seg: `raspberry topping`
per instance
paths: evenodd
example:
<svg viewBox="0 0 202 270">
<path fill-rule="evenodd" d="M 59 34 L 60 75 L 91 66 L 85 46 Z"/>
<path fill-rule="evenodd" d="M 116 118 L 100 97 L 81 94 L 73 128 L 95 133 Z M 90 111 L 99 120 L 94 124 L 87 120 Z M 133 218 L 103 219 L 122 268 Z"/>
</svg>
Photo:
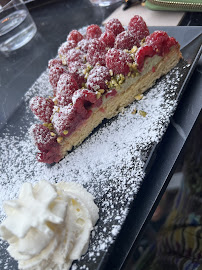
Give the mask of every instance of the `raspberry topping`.
<svg viewBox="0 0 202 270">
<path fill-rule="evenodd" d="M 69 64 L 70 62 L 74 62 L 77 61 L 81 63 L 84 63 L 85 58 L 85 54 L 79 49 L 74 49 L 74 48 L 70 50 L 69 50 L 66 55 L 65 58 L 66 58 L 66 62 Z"/>
<path fill-rule="evenodd" d="M 136 45 L 136 46 L 140 47 L 138 46 L 140 45 L 138 40 L 136 40 L 136 37 L 129 32 L 128 31 L 124 31 L 117 35 L 114 46 L 116 49 L 123 49 L 121 50 L 128 49 L 128 50 L 132 49 L 132 47 Z"/>
<path fill-rule="evenodd" d="M 179 44 L 174 37 L 169 37 L 168 46 L 171 47 L 177 45 L 179 46 Z"/>
<path fill-rule="evenodd" d="M 107 32 L 109 30 L 113 32 L 115 36 L 116 36 L 123 31 L 124 31 L 124 28 L 119 20 L 115 18 L 112 19 L 107 22 L 107 23 L 105 28 Z"/>
<path fill-rule="evenodd" d="M 155 31 L 150 35 L 146 37 L 145 43 L 148 45 L 152 46 L 153 50 L 155 50 L 156 54 L 160 55 L 164 55 L 164 54 L 169 52 L 169 48 L 170 48 L 168 41 L 169 41 L 169 37 L 167 33 L 163 31 Z"/>
<path fill-rule="evenodd" d="M 109 50 L 106 55 L 106 64 L 107 68 L 112 70 L 115 75 L 117 74 L 121 74 L 126 75 L 129 73 L 130 69 L 128 64 L 131 63 L 132 63 L 132 59 L 130 55 L 125 52 L 124 51 L 113 48 Z"/>
<path fill-rule="evenodd" d="M 101 35 L 100 40 L 104 43 L 106 47 L 108 47 L 112 48 L 114 45 L 115 40 L 115 36 L 113 32 L 109 30 L 107 31 L 106 31 Z"/>
<path fill-rule="evenodd" d="M 143 47 L 139 48 L 136 54 L 136 61 L 138 65 L 138 70 L 140 70 L 141 71 L 144 64 L 144 60 L 146 56 L 151 57 L 156 54 L 162 56 L 167 53 L 169 52 L 171 46 L 178 44 L 176 40 L 174 38 L 170 38 L 165 31 L 156 31 L 150 35 L 146 37 L 145 41 L 145 45 Z"/>
<path fill-rule="evenodd" d="M 95 66 L 90 72 L 88 77 L 87 80 L 87 88 L 91 90 L 96 91 L 100 89 L 102 89 L 106 90 L 108 88 L 106 82 L 106 81 L 110 81 L 111 77 L 109 73 L 109 69 L 103 66 Z"/>
<path fill-rule="evenodd" d="M 66 55 L 69 50 L 76 47 L 77 43 L 73 40 L 69 40 L 65 42 L 59 47 L 58 51 L 58 55 L 61 56 Z"/>
<path fill-rule="evenodd" d="M 76 42 L 76 44 L 83 39 L 83 35 L 78 31 L 76 30 L 72 30 L 69 34 L 67 38 L 67 40 L 72 40 Z"/>
<path fill-rule="evenodd" d="M 94 24 L 93 24 L 87 27 L 86 35 L 86 38 L 89 39 L 99 38 L 101 36 L 102 32 L 99 26 Z"/>
<path fill-rule="evenodd" d="M 136 56 L 136 62 L 138 66 L 138 70 L 141 71 L 144 64 L 144 60 L 146 56 L 151 57 L 155 54 L 155 52 L 152 47 L 151 45 L 146 45 L 144 46 L 139 48 L 137 52 L 136 53 L 135 58 Z"/>
<path fill-rule="evenodd" d="M 32 127 L 32 131 L 31 131 L 35 141 L 35 143 L 38 148 L 41 152 L 37 154 L 37 160 L 40 162 L 44 162 L 50 164 L 54 162 L 58 162 L 60 161 L 62 157 L 60 151 L 60 146 L 57 142 L 57 137 L 53 132 L 53 136 L 51 136 L 50 130 L 46 127 L 42 125 L 34 125 L 36 126 Z"/>
<path fill-rule="evenodd" d="M 36 146 L 37 146 L 39 150 L 43 152 L 47 152 L 54 144 L 57 144 L 56 137 L 57 136 L 51 136 L 51 134 L 49 128 L 44 126 L 41 124 L 37 124 L 33 126 L 31 132 L 34 138 Z"/>
<path fill-rule="evenodd" d="M 64 106 L 65 106 L 72 102 L 72 98 L 73 94 L 78 88 L 77 82 L 76 81 L 72 75 L 66 73 L 61 75 L 57 85 L 56 99 L 57 99 L 59 105 Z"/>
<path fill-rule="evenodd" d="M 87 53 L 89 44 L 89 40 L 85 39 L 82 39 L 82 40 L 78 42 L 77 47 L 78 45 L 79 49 L 85 53 Z"/>
<path fill-rule="evenodd" d="M 57 58 L 49 60 L 48 65 L 49 70 L 52 66 L 59 65 L 60 66 L 61 65 L 62 67 L 62 60 Z"/>
<path fill-rule="evenodd" d="M 105 55 L 106 53 L 105 48 L 105 44 L 101 41 L 97 39 L 93 39 L 90 43 L 88 48 L 87 57 L 87 61 L 93 66 L 95 66 L 97 63 L 104 66 L 105 64 Z"/>
<path fill-rule="evenodd" d="M 83 84 L 84 82 L 85 84 L 84 71 L 86 68 L 86 64 L 81 63 L 77 62 L 70 62 L 68 66 L 69 73 L 74 77 L 77 83 L 79 88 L 81 88 Z"/>
<path fill-rule="evenodd" d="M 60 146 L 61 145 L 57 144 L 56 145 L 51 147 L 51 148 L 48 152 L 44 152 L 38 153 L 36 157 L 39 162 L 43 162 L 48 164 L 57 163 L 63 158 L 63 157 L 60 152 Z"/>
<path fill-rule="evenodd" d="M 49 69 L 49 80 L 53 88 L 54 97 L 56 92 L 57 86 L 57 84 L 61 75 L 64 73 L 67 73 L 67 69 L 63 66 L 57 65 L 53 66 Z"/>
<path fill-rule="evenodd" d="M 70 104 L 69 105 L 62 107 L 60 107 L 60 110 L 53 115 L 52 120 L 52 121 L 54 128 L 59 135 L 62 136 L 68 136 L 71 131 L 72 125 L 74 124 L 75 126 L 76 111 L 74 107 Z"/>
<path fill-rule="evenodd" d="M 41 121 L 50 123 L 50 118 L 52 114 L 54 106 L 54 102 L 49 98 L 47 98 L 36 96 L 30 100 L 30 108 L 32 111 Z"/>
<path fill-rule="evenodd" d="M 128 27 L 128 31 L 132 33 L 136 38 L 139 42 L 148 35 L 149 35 L 149 31 L 147 26 L 145 22 L 141 16 L 137 15 L 135 15 L 130 21 Z"/>
<path fill-rule="evenodd" d="M 92 106 L 93 105 L 100 106 L 102 102 L 102 98 L 97 99 L 97 97 L 96 93 L 90 90 L 86 89 L 78 89 L 74 94 L 72 98 L 74 107 L 80 116 L 84 119 L 86 119 L 91 115 L 92 111 L 90 110 Z"/>
</svg>

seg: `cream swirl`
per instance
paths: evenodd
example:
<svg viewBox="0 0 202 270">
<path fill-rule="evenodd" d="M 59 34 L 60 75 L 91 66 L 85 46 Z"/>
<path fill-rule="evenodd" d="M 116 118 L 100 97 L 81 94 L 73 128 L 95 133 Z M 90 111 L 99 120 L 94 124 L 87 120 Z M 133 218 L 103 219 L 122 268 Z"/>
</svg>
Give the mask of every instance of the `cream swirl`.
<svg viewBox="0 0 202 270">
<path fill-rule="evenodd" d="M 7 240 L 9 244 L 8 251 L 18 261 L 20 269 L 48 270 L 52 269 L 57 270 L 68 269 L 71 265 L 73 260 L 79 259 L 81 255 L 85 253 L 88 247 L 90 233 L 98 218 L 98 209 L 93 200 L 93 196 L 89 193 L 80 185 L 76 183 L 67 183 L 63 182 L 53 185 L 45 181 L 42 181 L 33 186 L 29 183 L 23 184 L 18 199 L 5 202 L 4 206 L 7 217 L 0 226 L 0 235 L 2 239 Z"/>
</svg>

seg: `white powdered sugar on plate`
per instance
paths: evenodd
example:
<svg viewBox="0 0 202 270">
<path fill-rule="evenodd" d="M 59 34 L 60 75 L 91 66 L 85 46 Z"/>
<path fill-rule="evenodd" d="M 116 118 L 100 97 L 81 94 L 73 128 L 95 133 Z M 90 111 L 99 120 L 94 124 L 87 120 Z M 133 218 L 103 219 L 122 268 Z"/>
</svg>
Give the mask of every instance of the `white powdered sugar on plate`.
<svg viewBox="0 0 202 270">
<path fill-rule="evenodd" d="M 106 252 L 119 232 L 127 214 L 130 204 L 134 199 L 144 178 L 144 166 L 150 151 L 154 145 L 160 141 L 169 123 L 171 117 L 177 105 L 177 96 L 180 82 L 183 78 L 179 68 L 174 68 L 171 72 L 158 81 L 156 85 L 144 95 L 143 99 L 130 105 L 121 113 L 116 117 L 104 123 L 94 131 L 92 135 L 57 164 L 50 166 L 36 161 L 35 157 L 37 150 L 32 141 L 27 130 L 36 121 L 35 117 L 31 114 L 28 106 L 30 98 L 37 95 L 44 96 L 48 96 L 52 94 L 50 85 L 48 79 L 47 71 L 44 72 L 24 97 L 26 109 L 21 117 L 21 123 L 25 123 L 24 131 L 20 131 L 20 134 L 15 136 L 11 134 L 9 126 L 7 132 L 2 136 L 0 144 L 1 152 L 1 156 L 0 169 L 1 173 L 0 182 L 1 187 L 0 194 L 0 213 L 1 221 L 5 217 L 2 206 L 4 200 L 12 199 L 16 197 L 23 182 L 29 182 L 33 183 L 42 179 L 47 180 L 53 183 L 59 181 L 72 181 L 81 183 L 90 192 L 94 195 L 96 204 L 98 205 L 100 218 L 93 232 L 88 252 L 83 256 L 79 262 L 75 262 L 72 269 L 78 269 L 77 265 L 82 269 L 88 269 L 90 264 L 101 261 L 101 255 Z M 146 112 L 146 117 L 139 114 L 139 110 Z M 1 269 L 6 269 L 6 265 L 2 264 Z M 8 269 L 17 269 L 11 265 Z M 135 108 L 137 113 L 133 114 Z"/>
</svg>

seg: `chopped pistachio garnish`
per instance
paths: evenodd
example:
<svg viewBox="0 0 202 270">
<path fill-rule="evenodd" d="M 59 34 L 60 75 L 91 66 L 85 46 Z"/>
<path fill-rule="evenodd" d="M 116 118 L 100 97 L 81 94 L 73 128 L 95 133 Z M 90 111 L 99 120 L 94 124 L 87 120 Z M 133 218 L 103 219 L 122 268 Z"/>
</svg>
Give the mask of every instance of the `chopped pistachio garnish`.
<svg viewBox="0 0 202 270">
<path fill-rule="evenodd" d="M 63 133 L 65 135 L 69 134 L 68 133 L 68 130 L 64 130 Z"/>
<path fill-rule="evenodd" d="M 122 74 L 120 74 L 120 77 L 122 81 L 125 81 L 125 76 Z"/>
<path fill-rule="evenodd" d="M 127 76 L 130 77 L 131 76 L 131 72 L 129 72 Z"/>
<path fill-rule="evenodd" d="M 58 143 L 62 143 L 63 139 L 63 137 L 58 137 L 57 140 Z"/>
<path fill-rule="evenodd" d="M 98 92 L 102 94 L 106 91 L 103 89 L 99 89 Z"/>
<path fill-rule="evenodd" d="M 96 97 L 98 100 L 101 96 L 101 93 L 99 92 L 96 93 Z"/>
<path fill-rule="evenodd" d="M 52 123 L 48 123 L 48 128 L 51 129 L 53 128 L 53 124 Z"/>
<path fill-rule="evenodd" d="M 114 86 L 118 86 L 118 84 L 116 80 L 116 79 L 113 78 L 111 81 Z"/>
<path fill-rule="evenodd" d="M 139 100 L 138 101 L 142 99 L 143 98 L 143 94 L 139 94 L 135 96 L 135 100 Z"/>
<path fill-rule="evenodd" d="M 57 135 L 53 132 L 50 132 L 50 135 L 53 137 Z"/>
<path fill-rule="evenodd" d="M 135 72 L 137 72 L 137 65 L 134 61 L 133 63 L 129 65 L 130 69 L 130 71 L 134 73 Z"/>
<path fill-rule="evenodd" d="M 116 77 L 117 83 L 120 79 L 120 74 L 117 74 Z"/>
<path fill-rule="evenodd" d="M 87 69 L 84 69 L 83 72 L 84 76 L 85 75 L 88 73 Z"/>
<path fill-rule="evenodd" d="M 133 53 L 135 53 L 137 50 L 138 49 L 137 46 L 133 46 L 130 52 Z"/>
<path fill-rule="evenodd" d="M 85 75 L 85 79 L 87 79 L 89 74 L 89 73 L 93 67 L 90 65 L 88 63 L 86 69 L 83 70 L 83 74 Z"/>
<path fill-rule="evenodd" d="M 143 38 L 140 43 L 142 47 L 144 44 L 146 39 L 144 38 Z"/>
<path fill-rule="evenodd" d="M 88 63 L 87 65 L 87 69 L 90 71 L 93 67 Z"/>
<path fill-rule="evenodd" d="M 147 113 L 144 111 L 140 110 L 138 111 L 141 116 L 146 117 Z"/>
<path fill-rule="evenodd" d="M 48 123 L 43 123 L 43 126 L 48 127 Z"/>
<path fill-rule="evenodd" d="M 64 56 L 61 56 L 62 63 L 63 65 L 67 65 L 67 64 L 66 60 Z"/>
<path fill-rule="evenodd" d="M 137 109 L 136 108 L 130 113 L 135 114 L 137 113 Z"/>
</svg>

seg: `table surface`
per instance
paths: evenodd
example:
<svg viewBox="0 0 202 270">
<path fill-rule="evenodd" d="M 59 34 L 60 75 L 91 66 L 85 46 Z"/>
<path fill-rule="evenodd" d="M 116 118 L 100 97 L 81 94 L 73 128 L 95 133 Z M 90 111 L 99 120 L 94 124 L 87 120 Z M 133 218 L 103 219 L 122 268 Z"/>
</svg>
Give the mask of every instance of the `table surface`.
<svg viewBox="0 0 202 270">
<path fill-rule="evenodd" d="M 28 6 L 35 22 L 37 26 L 38 32 L 32 41 L 22 48 L 6 56 L 0 54 L 0 91 L 1 95 L 0 116 L 0 131 L 3 132 L 15 113 L 25 93 L 46 68 L 48 60 L 55 56 L 59 45 L 65 40 L 67 33 L 73 29 L 78 29 L 86 25 L 94 23 L 99 24 L 115 9 L 121 4 L 119 3 L 106 8 L 94 7 L 86 0 L 67 0 L 69 1 L 46 2 L 41 6 L 39 1 L 29 4 Z M 173 171 L 182 151 L 186 141 L 181 137 L 173 124 L 171 124 L 165 134 L 155 157 L 155 160 L 149 168 L 148 174 L 145 180 L 143 188 L 144 193 L 149 191 L 147 198 L 144 203 L 144 210 L 138 209 L 134 206 L 132 212 L 128 215 L 126 225 L 123 229 L 123 233 L 116 240 L 108 255 L 103 260 L 102 269 L 120 269 L 132 245 L 137 244 L 145 225 L 151 216 L 167 185 L 172 175 Z M 183 130 L 187 139 L 196 121 L 201 110 L 202 98 L 200 87 L 202 84 L 202 78 L 201 74 L 202 68 L 201 58 L 186 88 L 186 93 L 180 101 L 172 121 L 180 126 Z M 202 18 L 201 13 L 187 13 L 181 22 L 181 25 L 188 26 L 202 26 Z M 191 28 L 195 34 L 202 32 L 201 28 Z M 148 182 L 148 178 L 153 180 L 155 184 L 151 187 Z M 126 244 L 125 235 L 131 235 Z M 129 225 L 134 224 L 135 228 L 131 229 Z M 161 157 L 166 153 L 166 159 Z M 184 41 L 186 45 L 186 37 Z M 136 218 L 134 222 L 134 214 Z M 137 200 L 142 199 L 138 197 Z M 122 247 L 120 250 L 120 243 Z"/>
</svg>

